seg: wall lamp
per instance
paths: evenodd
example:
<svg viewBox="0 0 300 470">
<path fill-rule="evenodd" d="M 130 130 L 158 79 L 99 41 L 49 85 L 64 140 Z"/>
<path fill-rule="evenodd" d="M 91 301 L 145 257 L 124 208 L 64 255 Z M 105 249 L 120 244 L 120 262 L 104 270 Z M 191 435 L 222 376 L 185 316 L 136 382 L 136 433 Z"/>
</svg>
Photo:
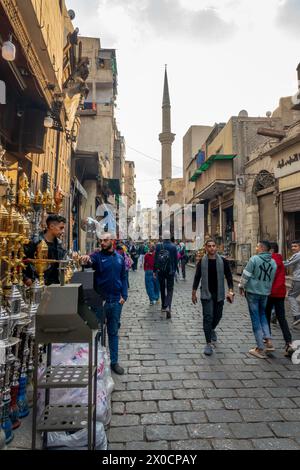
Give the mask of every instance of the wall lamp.
<svg viewBox="0 0 300 470">
<path fill-rule="evenodd" d="M 16 48 L 12 41 L 12 34 L 10 34 L 9 37 L 8 41 L 5 41 L 2 45 L 2 58 L 10 62 L 14 61 L 16 56 Z"/>
</svg>

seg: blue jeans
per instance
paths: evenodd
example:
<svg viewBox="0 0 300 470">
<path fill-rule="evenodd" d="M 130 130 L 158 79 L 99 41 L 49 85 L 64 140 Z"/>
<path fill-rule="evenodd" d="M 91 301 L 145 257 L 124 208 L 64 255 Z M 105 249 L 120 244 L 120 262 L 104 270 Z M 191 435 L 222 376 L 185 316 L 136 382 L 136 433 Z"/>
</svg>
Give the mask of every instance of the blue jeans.
<svg viewBox="0 0 300 470">
<path fill-rule="evenodd" d="M 246 297 L 247 301 L 252 324 L 253 332 L 255 336 L 257 347 L 262 350 L 264 349 L 264 344 L 263 339 L 271 339 L 271 335 L 270 330 L 266 316 L 266 309 L 268 298 L 268 296 L 250 293 L 246 292 Z"/>
<path fill-rule="evenodd" d="M 104 305 L 104 311 L 106 318 L 108 339 L 109 343 L 110 356 L 111 364 L 115 364 L 118 363 L 118 333 L 120 326 L 120 321 L 122 309 L 122 305 L 118 302 L 108 302 L 106 301 Z"/>
<path fill-rule="evenodd" d="M 158 301 L 159 297 L 159 282 L 157 278 L 155 279 L 153 275 L 153 271 L 152 270 L 149 270 L 145 271 L 145 283 L 146 289 L 150 302 Z"/>
</svg>

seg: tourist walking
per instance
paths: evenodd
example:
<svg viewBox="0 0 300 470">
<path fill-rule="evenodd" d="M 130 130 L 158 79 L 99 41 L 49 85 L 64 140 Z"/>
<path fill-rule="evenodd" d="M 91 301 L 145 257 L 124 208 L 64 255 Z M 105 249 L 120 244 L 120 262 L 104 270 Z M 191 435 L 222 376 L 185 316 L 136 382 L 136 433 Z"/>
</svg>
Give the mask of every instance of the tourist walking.
<svg viewBox="0 0 300 470">
<path fill-rule="evenodd" d="M 86 255 L 81 258 L 82 264 L 90 264 L 95 271 L 95 280 L 97 292 L 100 296 L 104 303 L 104 313 L 106 317 L 109 345 L 111 365 L 111 369 L 116 373 L 120 375 L 124 375 L 124 369 L 118 364 L 118 348 L 119 340 L 118 333 L 120 326 L 120 320 L 123 305 L 127 299 L 128 293 L 127 282 L 124 258 L 115 251 L 113 247 L 113 239 L 111 234 L 106 233 L 102 235 L 101 246 L 101 250 L 90 255 Z M 99 306 L 98 314 L 100 319 L 100 315 L 102 312 L 102 306 Z"/>
<path fill-rule="evenodd" d="M 227 300 L 232 303 L 234 298 L 233 283 L 233 279 L 229 263 L 226 259 L 217 253 L 217 247 L 214 240 L 210 239 L 205 242 L 205 249 L 206 253 L 200 261 L 198 262 L 193 284 L 192 299 L 193 304 L 197 304 L 197 290 L 201 279 L 201 299 L 203 314 L 203 328 L 206 340 L 206 345 L 204 351 L 204 355 L 211 356 L 213 353 L 213 345 L 217 340 L 216 328 L 220 322 L 223 311 L 225 296 L 225 277 L 227 282 L 228 288 Z"/>
<path fill-rule="evenodd" d="M 179 245 L 179 256 L 181 271 L 181 279 L 185 281 L 186 281 L 186 265 L 188 261 L 188 257 L 186 248 L 184 243 L 182 241 Z"/>
<path fill-rule="evenodd" d="M 269 326 L 271 331 L 271 320 L 273 307 L 275 310 L 275 314 L 280 326 L 285 342 L 285 356 L 290 356 L 293 354 L 294 350 L 292 346 L 292 338 L 286 318 L 285 313 L 286 282 L 285 269 L 283 262 L 282 255 L 278 253 L 279 249 L 277 243 L 271 243 L 271 249 L 272 257 L 276 263 L 277 268 L 270 296 L 269 295 L 266 310 L 266 315 Z"/>
<path fill-rule="evenodd" d="M 149 298 L 150 304 L 151 306 L 155 304 L 159 299 L 159 293 L 160 295 L 159 286 L 159 282 L 158 278 L 154 274 L 155 250 L 155 245 L 151 244 L 149 248 L 149 252 L 145 254 L 144 263 L 145 279 L 145 283 L 147 294 Z"/>
<path fill-rule="evenodd" d="M 300 240 L 296 240 L 292 242 L 291 247 L 293 255 L 290 259 L 284 262 L 284 266 L 287 268 L 291 267 L 293 271 L 293 275 L 292 284 L 290 289 L 288 293 L 288 299 L 292 314 L 294 318 L 293 326 L 300 324 L 300 307 L 299 303 L 297 299 L 300 295 Z"/>
<path fill-rule="evenodd" d="M 132 266 L 132 270 L 134 273 L 137 269 L 138 260 L 139 256 L 136 246 L 133 242 L 130 246 L 129 251 L 129 253 L 133 262 Z"/>
<path fill-rule="evenodd" d="M 251 319 L 253 331 L 256 341 L 257 346 L 251 349 L 249 353 L 254 356 L 260 358 L 267 358 L 265 351 L 270 352 L 275 350 L 272 343 L 272 339 L 270 330 L 266 316 L 266 308 L 269 296 L 271 292 L 273 282 L 275 277 L 277 266 L 270 252 L 271 246 L 269 241 L 260 241 L 256 247 L 256 255 L 252 256 L 243 271 L 239 287 L 241 295 L 246 295 L 246 298 Z"/>
<path fill-rule="evenodd" d="M 170 231 L 163 231 L 163 242 L 157 244 L 155 256 L 154 271 L 154 277 L 158 276 L 161 294 L 162 312 L 166 312 L 166 318 L 171 319 L 171 309 L 173 296 L 174 284 L 174 279 L 177 266 L 177 252 L 176 245 L 170 241 Z"/>
</svg>

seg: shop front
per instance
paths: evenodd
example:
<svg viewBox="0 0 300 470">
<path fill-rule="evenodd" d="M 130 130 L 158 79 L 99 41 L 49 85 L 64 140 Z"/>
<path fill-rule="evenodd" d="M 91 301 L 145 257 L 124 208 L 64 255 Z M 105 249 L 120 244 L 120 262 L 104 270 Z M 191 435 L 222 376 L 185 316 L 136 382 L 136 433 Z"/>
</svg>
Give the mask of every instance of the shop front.
<svg viewBox="0 0 300 470">
<path fill-rule="evenodd" d="M 286 258 L 291 254 L 290 247 L 293 240 L 300 239 L 300 121 L 289 129 L 287 137 L 275 147 L 268 152 L 270 156 L 274 159 L 275 168 L 274 172 L 276 180 L 278 192 L 278 236 L 280 248 Z"/>
</svg>

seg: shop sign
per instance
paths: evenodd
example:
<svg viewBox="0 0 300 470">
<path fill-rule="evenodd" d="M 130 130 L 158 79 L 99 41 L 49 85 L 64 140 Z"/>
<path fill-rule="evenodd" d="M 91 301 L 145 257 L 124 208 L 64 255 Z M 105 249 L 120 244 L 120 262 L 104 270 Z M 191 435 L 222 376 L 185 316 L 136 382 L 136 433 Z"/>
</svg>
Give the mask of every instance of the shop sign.
<svg viewBox="0 0 300 470">
<path fill-rule="evenodd" d="M 298 153 L 291 156 L 290 156 L 286 159 L 282 159 L 278 162 L 277 167 L 277 168 L 281 169 L 285 167 L 286 166 L 291 165 L 296 162 L 300 161 L 300 153 Z"/>
<path fill-rule="evenodd" d="M 275 177 L 278 178 L 300 171 L 300 153 L 293 153 L 295 154 L 289 156 L 285 158 L 280 158 L 275 169 Z"/>
<path fill-rule="evenodd" d="M 6 103 L 6 86 L 4 81 L 0 80 L 0 104 L 5 105 Z"/>
</svg>

